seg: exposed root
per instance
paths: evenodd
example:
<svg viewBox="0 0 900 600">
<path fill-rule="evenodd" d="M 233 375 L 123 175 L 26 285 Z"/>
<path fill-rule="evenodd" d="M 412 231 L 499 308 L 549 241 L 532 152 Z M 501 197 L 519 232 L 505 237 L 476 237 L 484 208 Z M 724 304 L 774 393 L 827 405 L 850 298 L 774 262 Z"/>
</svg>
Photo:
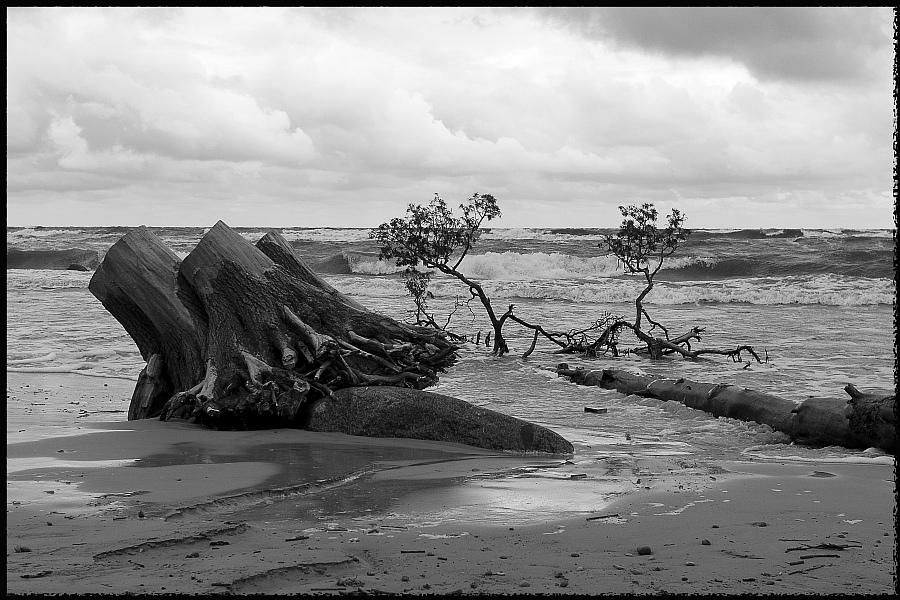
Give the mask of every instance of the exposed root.
<svg viewBox="0 0 900 600">
<path fill-rule="evenodd" d="M 320 334 L 300 319 L 286 304 L 283 308 L 283 315 L 288 324 L 298 333 L 313 356 L 319 358 L 329 343 L 334 343 L 334 339 L 329 336 Z"/>
</svg>

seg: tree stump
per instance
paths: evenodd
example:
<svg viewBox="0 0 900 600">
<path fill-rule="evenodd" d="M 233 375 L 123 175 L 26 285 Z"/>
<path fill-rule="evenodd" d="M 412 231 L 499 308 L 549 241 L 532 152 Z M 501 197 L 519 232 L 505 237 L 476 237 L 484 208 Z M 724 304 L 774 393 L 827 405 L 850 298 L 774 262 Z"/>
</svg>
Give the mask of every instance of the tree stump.
<svg viewBox="0 0 900 600">
<path fill-rule="evenodd" d="M 333 390 L 349 387 L 388 385 L 421 389 L 436 383 L 439 373 L 455 362 L 457 347 L 440 331 L 406 325 L 373 312 L 337 291 L 312 271 L 278 232 L 268 232 L 255 246 L 219 220 L 183 261 L 144 226 L 131 231 L 110 248 L 88 287 L 133 338 L 147 364 L 138 379 L 129 410 L 128 419 L 179 417 L 221 428 L 251 429 L 280 426 L 302 427 L 309 420 L 314 402 L 331 395 Z"/>
</svg>

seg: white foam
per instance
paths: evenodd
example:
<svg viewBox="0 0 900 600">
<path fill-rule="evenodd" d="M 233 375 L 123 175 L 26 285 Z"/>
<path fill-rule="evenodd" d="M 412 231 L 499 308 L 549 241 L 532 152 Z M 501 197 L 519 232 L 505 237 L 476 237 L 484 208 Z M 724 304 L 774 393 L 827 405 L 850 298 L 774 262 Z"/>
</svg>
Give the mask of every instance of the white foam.
<svg viewBox="0 0 900 600">
<path fill-rule="evenodd" d="M 50 352 L 42 355 L 25 358 L 11 359 L 8 355 L 7 362 L 7 366 L 12 365 L 27 364 L 39 362 L 51 362 L 57 359 L 57 354 L 54 352 Z"/>
<path fill-rule="evenodd" d="M 286 239 L 292 241 L 344 242 L 358 242 L 368 240 L 371 229 L 323 228 L 314 228 L 306 229 L 300 228 L 298 229 L 285 229 L 281 231 L 281 235 Z"/>
<path fill-rule="evenodd" d="M 513 252 L 489 253 L 468 256 L 462 268 L 468 276 L 478 279 L 495 280 L 545 280 L 593 278 L 614 276 L 620 273 L 616 257 L 608 256 L 582 258 L 560 253 L 547 253 L 539 252 L 527 254 Z"/>
<path fill-rule="evenodd" d="M 535 240 L 551 242 L 582 241 L 598 241 L 604 239 L 605 233 L 599 229 L 595 232 L 587 233 L 562 233 L 558 231 L 552 233 L 549 229 L 535 228 L 497 228 L 483 232 L 481 236 L 483 240 Z"/>
<path fill-rule="evenodd" d="M 877 464 L 894 465 L 895 461 L 894 457 L 886 454 L 876 456 L 868 455 L 844 456 L 802 456 L 785 452 L 776 454 L 772 453 L 753 452 L 746 450 L 741 455 L 766 459 L 818 464 L 841 464 L 845 463 L 854 464 Z"/>
<path fill-rule="evenodd" d="M 84 234 L 82 230 L 43 229 L 42 229 L 26 228 L 14 231 L 7 231 L 8 245 L 11 239 L 46 238 L 56 236 L 67 236 L 79 234 Z"/>
<path fill-rule="evenodd" d="M 894 234 L 895 230 L 891 229 L 846 229 L 838 228 L 836 229 L 802 229 L 803 236 L 809 238 L 835 238 L 851 236 L 873 237 L 880 238 L 892 238 Z"/>
<path fill-rule="evenodd" d="M 657 282 L 652 292 L 645 298 L 644 303 L 651 305 L 669 305 L 719 303 L 743 303 L 761 305 L 799 304 L 840 306 L 891 305 L 895 299 L 891 280 L 824 275 L 777 278 L 747 278 L 708 282 Z M 562 300 L 574 302 L 613 303 L 631 303 L 644 287 L 640 280 L 609 279 L 599 283 L 569 280 L 549 282 L 489 282 L 484 286 L 495 296 Z"/>
</svg>

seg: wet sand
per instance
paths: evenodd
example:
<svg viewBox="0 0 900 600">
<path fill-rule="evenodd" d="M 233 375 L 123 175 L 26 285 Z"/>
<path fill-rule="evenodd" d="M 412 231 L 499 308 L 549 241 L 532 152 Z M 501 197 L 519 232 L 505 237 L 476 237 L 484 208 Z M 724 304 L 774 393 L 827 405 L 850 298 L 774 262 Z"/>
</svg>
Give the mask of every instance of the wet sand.
<svg viewBox="0 0 900 600">
<path fill-rule="evenodd" d="M 893 466 L 874 464 L 693 463 L 681 457 L 660 457 L 631 464 L 580 457 L 547 457 L 501 454 L 460 445 L 283 430 L 256 432 L 215 432 L 183 423 L 107 421 L 109 414 L 47 416 L 53 426 L 43 426 L 17 407 L 35 400 L 58 406 L 89 393 L 103 406 L 130 394 L 132 382 L 97 380 L 75 376 L 7 373 L 7 593 L 87 593 L 200 594 L 221 593 L 324 594 L 384 592 L 414 594 L 649 594 L 672 593 L 715 594 L 888 594 L 895 590 L 896 573 L 894 524 L 896 503 Z"/>
</svg>

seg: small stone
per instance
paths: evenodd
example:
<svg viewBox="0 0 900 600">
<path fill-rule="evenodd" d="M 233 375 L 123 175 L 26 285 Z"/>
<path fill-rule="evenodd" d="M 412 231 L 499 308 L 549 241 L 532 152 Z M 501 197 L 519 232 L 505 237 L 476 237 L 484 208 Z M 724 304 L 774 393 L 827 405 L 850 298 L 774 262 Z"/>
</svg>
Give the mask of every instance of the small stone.
<svg viewBox="0 0 900 600">
<path fill-rule="evenodd" d="M 752 523 L 753 526 L 762 527 L 766 527 L 767 525 L 767 523 L 763 521 L 758 521 L 760 522 L 756 522 Z"/>
<path fill-rule="evenodd" d="M 186 554 L 186 558 L 198 558 L 199 556 L 199 552 L 193 552 L 187 555 Z"/>
<path fill-rule="evenodd" d="M 564 576 L 562 572 L 556 572 L 554 575 L 555 578 L 563 578 Z"/>
<path fill-rule="evenodd" d="M 408 582 L 410 578 L 407 576 L 405 575 L 401 577 L 401 581 L 406 582 Z"/>
<path fill-rule="evenodd" d="M 687 566 L 696 566 L 696 563 L 695 563 L 691 561 L 686 561 L 685 564 Z"/>
<path fill-rule="evenodd" d="M 146 515 L 145 514 L 141 509 L 138 513 L 138 518 L 142 518 L 141 519 L 145 518 Z"/>
<path fill-rule="evenodd" d="M 530 587 L 531 585 L 528 581 L 524 581 L 524 580 L 519 583 L 519 587 Z"/>
<path fill-rule="evenodd" d="M 688 578 L 686 577 L 682 577 L 681 580 L 684 581 L 688 581 Z"/>
<path fill-rule="evenodd" d="M 652 549 L 648 546 L 639 546 L 636 551 L 638 555 L 651 555 L 652 553 Z"/>
<path fill-rule="evenodd" d="M 559 587 L 564 588 L 566 588 L 568 585 L 568 580 L 564 579 L 559 583 Z"/>
<path fill-rule="evenodd" d="M 580 557 L 580 554 L 578 553 L 571 553 L 570 557 Z"/>
<path fill-rule="evenodd" d="M 52 526 L 53 524 L 52 522 L 48 521 L 47 524 L 48 526 Z"/>
<path fill-rule="evenodd" d="M 477 582 L 471 582 L 470 584 L 470 588 L 473 589 L 477 589 L 478 585 Z"/>
<path fill-rule="evenodd" d="M 704 545 L 711 545 L 711 542 L 707 539 L 703 539 L 702 541 L 701 539 L 701 544 Z"/>
<path fill-rule="evenodd" d="M 713 525 L 710 527 L 715 528 L 719 528 L 719 525 Z"/>
</svg>

